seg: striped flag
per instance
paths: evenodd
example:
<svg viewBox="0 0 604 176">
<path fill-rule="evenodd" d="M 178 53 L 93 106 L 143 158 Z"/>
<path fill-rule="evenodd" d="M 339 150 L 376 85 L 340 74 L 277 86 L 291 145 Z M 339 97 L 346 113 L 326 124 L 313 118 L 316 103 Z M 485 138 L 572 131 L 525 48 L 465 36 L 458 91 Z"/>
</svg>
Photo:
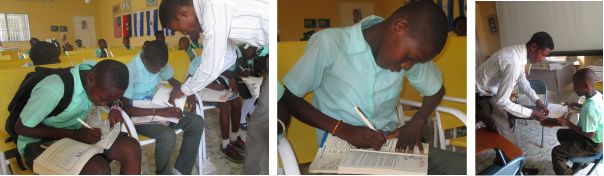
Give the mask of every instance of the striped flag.
<svg viewBox="0 0 604 176">
<path fill-rule="evenodd" d="M 158 30 L 158 11 L 156 8 L 154 11 L 153 9 L 153 14 L 151 14 L 151 11 L 146 11 L 147 21 L 147 35 L 150 36 L 155 34 Z"/>
<path fill-rule="evenodd" d="M 121 16 L 123 17 L 122 22 L 123 31 L 122 29 L 123 35 L 123 37 L 131 37 L 132 35 L 132 23 L 131 15 L 129 14 Z"/>
<path fill-rule="evenodd" d="M 452 31 L 454 27 L 453 17 L 454 15 L 454 1 L 452 0 L 448 0 L 448 15 L 449 27 L 449 31 Z"/>
<path fill-rule="evenodd" d="M 151 24 L 152 22 L 150 16 L 151 18 L 150 11 L 146 11 L 146 15 L 147 19 L 146 17 L 147 21 L 146 19 L 147 33 L 146 31 L 147 36 L 150 36 L 151 34 Z"/>
<path fill-rule="evenodd" d="M 163 28 L 163 32 L 165 36 L 172 36 L 176 33 L 172 30 L 167 28 Z"/>
<path fill-rule="evenodd" d="M 138 21 L 139 23 L 138 17 L 138 13 L 133 13 L 133 18 L 134 32 L 133 36 L 138 37 L 139 35 L 138 24 L 139 26 Z"/>
<path fill-rule="evenodd" d="M 138 19 L 139 23 L 138 26 L 139 36 L 143 36 L 144 35 L 143 32 L 143 26 L 144 16 L 144 12 L 142 11 L 140 12 L 139 13 L 139 21 Z"/>
</svg>

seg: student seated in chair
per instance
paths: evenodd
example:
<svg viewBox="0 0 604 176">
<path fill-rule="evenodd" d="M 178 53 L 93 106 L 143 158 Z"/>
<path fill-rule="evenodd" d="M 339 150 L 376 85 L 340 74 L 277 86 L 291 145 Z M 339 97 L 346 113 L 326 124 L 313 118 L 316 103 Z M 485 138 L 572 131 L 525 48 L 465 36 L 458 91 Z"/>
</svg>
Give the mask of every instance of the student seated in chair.
<svg viewBox="0 0 604 176">
<path fill-rule="evenodd" d="M 73 79 L 73 95 L 71 101 L 65 109 L 55 116 L 48 117 L 57 105 L 64 95 L 65 84 L 59 76 L 55 74 L 46 77 L 36 84 L 31 93 L 29 99 L 20 114 L 20 118 L 16 122 L 15 130 L 18 135 L 17 146 L 19 153 L 25 160 L 29 168 L 34 169 L 33 161 L 45 151 L 40 145 L 63 138 L 69 138 L 92 145 L 101 139 L 100 129 L 93 130 L 82 126 L 77 119 L 86 119 L 92 106 L 105 106 L 121 97 L 128 85 L 128 71 L 126 65 L 113 60 L 104 60 L 95 65 L 81 64 L 69 69 Z M 141 150 L 138 141 L 125 135 L 120 135 L 110 149 L 101 154 L 96 155 L 89 160 L 79 174 L 100 174 L 104 175 L 111 174 L 109 166 L 110 161 L 115 160 L 121 163 L 120 173 L 130 175 L 141 174 Z M 121 120 L 121 116 L 118 109 L 110 110 L 109 119 L 112 125 Z"/>
<path fill-rule="evenodd" d="M 577 126 L 564 117 L 560 117 L 556 119 L 548 119 L 541 122 L 543 126 L 559 126 L 568 127 L 568 129 L 559 129 L 557 132 L 557 138 L 560 144 L 552 149 L 552 161 L 554 172 L 559 175 L 574 175 L 589 164 L 583 163 L 574 163 L 571 168 L 567 164 L 568 158 L 573 157 L 579 157 L 590 156 L 602 151 L 602 143 L 603 139 L 602 132 L 602 121 L 604 106 L 602 94 L 594 89 L 594 85 L 597 79 L 595 74 L 590 68 L 585 68 L 576 72 L 573 77 L 573 85 L 575 93 L 579 96 L 585 96 L 586 100 L 580 109 L 579 120 Z"/>
<path fill-rule="evenodd" d="M 108 57 L 107 50 L 107 44 L 105 40 L 103 39 L 99 39 L 98 42 L 98 47 L 95 51 L 97 58 L 106 58 Z"/>
<path fill-rule="evenodd" d="M 82 41 L 81 39 L 77 39 L 74 41 L 76 45 L 76 48 L 83 48 Z"/>
<path fill-rule="evenodd" d="M 60 54 L 55 45 L 52 44 L 44 41 L 40 41 L 42 42 L 38 42 L 31 48 L 29 56 L 30 56 L 32 63 L 35 66 L 60 63 L 60 62 L 59 58 Z M 29 63 L 26 65 L 31 66 Z"/>
<path fill-rule="evenodd" d="M 142 53 L 138 55 L 128 64 L 129 76 L 129 85 L 124 94 L 126 105 L 124 109 L 132 118 L 147 116 L 156 116 L 179 118 L 178 124 L 172 124 L 168 125 L 160 124 L 145 124 L 135 125 L 136 130 L 140 134 L 156 139 L 155 150 L 156 174 L 160 175 L 172 174 L 176 175 L 181 174 L 191 174 L 194 165 L 198 155 L 198 148 L 204 127 L 204 122 L 201 117 L 193 112 L 181 111 L 181 109 L 175 107 L 151 109 L 132 107 L 132 100 L 151 100 L 156 92 L 161 80 L 168 81 L 171 86 L 175 89 L 179 89 L 181 83 L 173 78 L 173 69 L 168 63 L 168 52 L 167 47 L 163 41 L 157 40 L 146 42 L 143 48 Z M 168 165 L 173 151 L 175 151 L 176 139 L 175 129 L 182 129 L 184 133 L 181 148 L 173 170 Z"/>
<path fill-rule="evenodd" d="M 228 70 L 235 70 L 238 66 L 233 65 L 213 82 L 209 84 L 206 88 L 220 91 L 224 90 L 231 91 L 232 96 L 228 98 L 226 102 L 212 103 L 206 103 L 211 105 L 216 104 L 220 111 L 219 119 L 222 139 L 221 146 L 219 152 L 227 159 L 236 163 L 240 163 L 244 161 L 245 143 L 241 138 L 239 134 L 239 130 L 242 106 L 242 99 L 239 95 L 237 80 L 233 75 L 228 73 Z M 194 75 L 200 64 L 202 58 L 197 56 L 190 64 L 187 79 Z M 238 57 L 235 53 L 231 53 L 226 56 Z M 192 101 L 190 97 L 188 102 Z"/>
<path fill-rule="evenodd" d="M 129 50 L 133 50 L 133 49 L 130 45 L 130 37 L 123 37 L 122 44 L 123 42 L 123 48 Z"/>
</svg>

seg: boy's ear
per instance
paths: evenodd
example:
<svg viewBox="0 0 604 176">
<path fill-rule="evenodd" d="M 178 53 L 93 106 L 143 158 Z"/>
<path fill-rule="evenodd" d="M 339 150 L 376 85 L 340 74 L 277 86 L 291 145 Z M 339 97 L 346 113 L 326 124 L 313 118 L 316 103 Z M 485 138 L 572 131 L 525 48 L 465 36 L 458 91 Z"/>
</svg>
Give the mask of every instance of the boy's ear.
<svg viewBox="0 0 604 176">
<path fill-rule="evenodd" d="M 405 19 L 403 18 L 401 18 L 395 21 L 394 22 L 392 26 L 392 30 L 395 32 L 402 32 L 406 30 L 408 25 L 408 21 Z"/>
</svg>

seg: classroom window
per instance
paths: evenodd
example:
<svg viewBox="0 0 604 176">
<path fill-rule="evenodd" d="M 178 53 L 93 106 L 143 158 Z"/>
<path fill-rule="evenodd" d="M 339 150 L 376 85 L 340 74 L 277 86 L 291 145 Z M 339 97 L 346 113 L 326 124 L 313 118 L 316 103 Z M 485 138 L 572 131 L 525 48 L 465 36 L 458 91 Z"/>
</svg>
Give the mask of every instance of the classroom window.
<svg viewBox="0 0 604 176">
<path fill-rule="evenodd" d="M 10 14 L 0 13 L 0 41 L 4 42 L 23 41 L 28 41 L 31 37 L 30 32 L 29 19 L 27 14 Z"/>
</svg>

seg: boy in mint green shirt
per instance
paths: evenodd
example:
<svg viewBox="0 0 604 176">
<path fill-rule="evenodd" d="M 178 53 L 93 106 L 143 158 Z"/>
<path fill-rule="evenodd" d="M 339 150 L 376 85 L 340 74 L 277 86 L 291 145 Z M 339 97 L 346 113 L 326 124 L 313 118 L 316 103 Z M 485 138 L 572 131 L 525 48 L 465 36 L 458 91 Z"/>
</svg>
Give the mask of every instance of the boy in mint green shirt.
<svg viewBox="0 0 604 176">
<path fill-rule="evenodd" d="M 574 91 L 579 96 L 585 96 L 586 100 L 580 109 L 579 120 L 577 126 L 565 118 L 557 118 L 557 125 L 567 127 L 569 129 L 560 129 L 557 133 L 557 138 L 560 144 L 552 149 L 552 162 L 555 173 L 559 175 L 573 175 L 588 165 L 587 163 L 574 163 L 572 167 L 567 166 L 568 158 L 573 157 L 590 156 L 602 151 L 602 143 L 603 139 L 602 132 L 602 122 L 604 106 L 604 101 L 601 93 L 595 90 L 594 86 L 597 79 L 595 73 L 587 67 L 576 72 L 573 78 Z"/>
<path fill-rule="evenodd" d="M 397 150 L 402 152 L 413 151 L 415 146 L 421 146 L 422 129 L 430 115 L 444 96 L 441 73 L 432 60 L 443 48 L 446 42 L 448 25 L 443 11 L 430 0 L 410 3 L 400 8 L 387 19 L 374 16 L 370 16 L 351 27 L 325 29 L 314 34 L 309 41 L 304 54 L 284 78 L 285 90 L 281 100 L 286 105 L 289 112 L 300 120 L 317 128 L 317 139 L 321 139 L 327 132 L 338 137 L 357 147 L 379 149 L 386 141 L 386 133 L 398 138 Z M 428 174 L 450 174 L 465 175 L 465 155 L 448 152 L 432 148 L 429 154 Z M 424 96 L 422 106 L 412 118 L 401 127 L 396 127 L 399 122 L 396 113 L 396 107 L 399 103 L 404 77 L 408 79 L 410 84 Z M 372 130 L 362 121 L 354 110 L 355 105 L 359 107 L 366 115 L 370 124 L 378 130 Z M 314 93 L 312 105 L 305 101 L 302 97 L 310 92 Z"/>
<path fill-rule="evenodd" d="M 58 75 L 50 75 L 38 82 L 30 94 L 30 98 L 20 114 L 20 118 L 17 122 L 15 128 L 18 135 L 17 142 L 18 151 L 25 160 L 29 168 L 33 170 L 33 162 L 44 150 L 40 145 L 63 138 L 69 138 L 89 144 L 97 143 L 101 138 L 100 130 L 83 127 L 76 119 L 86 119 L 93 104 L 99 106 L 105 106 L 121 97 L 128 84 L 128 72 L 125 65 L 114 60 L 104 60 L 93 66 L 86 64 L 76 65 L 70 72 L 74 80 L 72 100 L 64 111 L 54 116 L 46 117 L 52 112 L 64 95 L 64 83 Z M 121 162 L 121 174 L 140 174 L 141 152 L 139 143 L 134 139 L 121 134 L 110 149 L 91 158 L 79 174 L 110 174 L 109 161 L 114 160 Z M 112 108 L 109 114 L 109 119 L 112 125 L 121 120 L 121 116 L 118 110 Z"/>
</svg>

